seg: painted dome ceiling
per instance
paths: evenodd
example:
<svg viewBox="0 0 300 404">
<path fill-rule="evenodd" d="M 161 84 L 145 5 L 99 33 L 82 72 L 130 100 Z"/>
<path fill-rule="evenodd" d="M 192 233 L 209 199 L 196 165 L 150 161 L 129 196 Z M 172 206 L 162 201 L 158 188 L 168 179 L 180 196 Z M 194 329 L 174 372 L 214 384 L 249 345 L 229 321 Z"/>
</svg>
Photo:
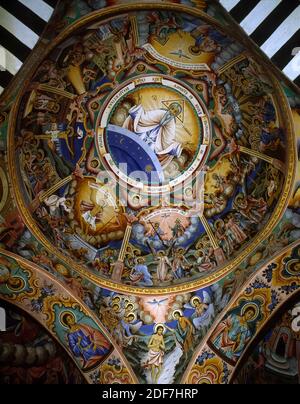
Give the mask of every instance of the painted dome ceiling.
<svg viewBox="0 0 300 404">
<path fill-rule="evenodd" d="M 16 372 L 26 379 L 32 377 L 37 364 L 42 375 L 36 379 L 43 383 L 45 370 L 55 360 L 33 361 L 29 371 L 17 357 L 25 349 L 30 358 L 40 351 L 44 356 L 47 345 L 58 346 L 59 365 L 65 361 L 61 350 L 74 361 L 74 379 L 78 367 L 84 381 L 91 384 L 225 384 L 246 379 L 244 369 L 250 369 L 249 380 L 263 379 L 255 364 L 296 380 L 300 370 L 296 368 L 296 340 L 291 322 L 295 322 L 293 312 L 283 318 L 281 312 L 299 302 L 300 272 L 300 93 L 296 86 L 282 75 L 215 1 L 170 0 L 158 3 L 117 0 L 60 1 L 37 46 L 0 99 L 0 353 L 0 377 L 6 374 L 10 362 L 11 381 Z M 33 323 L 24 329 L 24 344 L 17 340 L 7 345 L 14 327 L 2 335 L 4 308 L 18 306 L 6 319 L 14 325 L 20 309 L 45 328 L 45 346 L 36 346 Z M 255 341 L 265 358 L 256 362 Z M 65 378 L 59 366 L 56 379 Z"/>
<path fill-rule="evenodd" d="M 268 236 L 283 213 L 292 183 L 294 164 L 294 143 L 286 99 L 273 76 L 260 63 L 256 55 L 245 49 L 244 44 L 207 15 L 195 10 L 183 12 L 167 6 L 149 9 L 145 4 L 141 10 L 103 15 L 92 14 L 53 41 L 49 52 L 21 88 L 11 119 L 11 150 L 9 163 L 19 208 L 26 224 L 40 243 L 79 273 L 101 285 L 121 290 L 160 294 L 172 290 L 193 290 L 209 284 L 230 272 L 246 258 L 257 244 Z M 54 269 L 64 274 L 64 265 L 57 265 Z"/>
</svg>

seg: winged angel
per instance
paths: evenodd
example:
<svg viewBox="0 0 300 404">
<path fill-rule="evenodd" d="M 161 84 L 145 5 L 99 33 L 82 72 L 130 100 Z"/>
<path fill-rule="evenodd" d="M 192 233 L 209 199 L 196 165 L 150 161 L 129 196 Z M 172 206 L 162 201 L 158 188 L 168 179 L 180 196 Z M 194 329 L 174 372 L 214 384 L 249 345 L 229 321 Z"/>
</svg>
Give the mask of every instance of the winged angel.
<svg viewBox="0 0 300 404">
<path fill-rule="evenodd" d="M 210 296 L 205 290 L 203 293 L 203 300 L 199 296 L 195 296 L 192 298 L 190 303 L 185 304 L 184 308 L 189 309 L 194 311 L 191 317 L 191 319 L 196 330 L 200 331 L 204 328 L 208 328 L 211 324 L 215 317 L 215 308 Z"/>
</svg>

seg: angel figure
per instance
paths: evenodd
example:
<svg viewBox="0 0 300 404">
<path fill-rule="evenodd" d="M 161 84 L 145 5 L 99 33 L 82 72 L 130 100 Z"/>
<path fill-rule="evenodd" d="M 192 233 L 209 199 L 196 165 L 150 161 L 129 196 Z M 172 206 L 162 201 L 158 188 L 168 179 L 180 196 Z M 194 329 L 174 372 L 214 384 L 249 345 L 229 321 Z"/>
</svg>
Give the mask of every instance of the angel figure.
<svg viewBox="0 0 300 404">
<path fill-rule="evenodd" d="M 157 280 L 163 282 L 164 282 L 167 280 L 168 276 L 168 267 L 172 269 L 172 265 L 165 251 L 159 251 L 156 256 L 158 264 L 157 267 Z"/>
<path fill-rule="evenodd" d="M 143 321 L 137 321 L 137 318 L 135 313 L 131 312 L 122 319 L 120 323 L 120 342 L 121 346 L 126 347 L 132 344 L 138 337 L 136 334 L 140 329 L 143 325 Z"/>
<path fill-rule="evenodd" d="M 168 280 L 168 267 L 173 270 L 173 267 L 171 263 L 169 258 L 172 253 L 173 253 L 173 249 L 175 242 L 172 243 L 167 250 L 161 250 L 157 252 L 156 251 L 150 243 L 148 242 L 147 244 L 151 251 L 156 263 L 157 263 L 157 278 L 158 282 L 164 282 Z"/>
<path fill-rule="evenodd" d="M 208 328 L 212 322 L 215 316 L 215 312 L 214 305 L 211 301 L 210 295 L 205 291 L 203 293 L 203 300 L 198 296 L 194 296 L 191 300 L 189 304 L 185 304 L 184 308 L 195 310 L 191 317 L 194 326 L 198 331 L 205 327 Z"/>
</svg>

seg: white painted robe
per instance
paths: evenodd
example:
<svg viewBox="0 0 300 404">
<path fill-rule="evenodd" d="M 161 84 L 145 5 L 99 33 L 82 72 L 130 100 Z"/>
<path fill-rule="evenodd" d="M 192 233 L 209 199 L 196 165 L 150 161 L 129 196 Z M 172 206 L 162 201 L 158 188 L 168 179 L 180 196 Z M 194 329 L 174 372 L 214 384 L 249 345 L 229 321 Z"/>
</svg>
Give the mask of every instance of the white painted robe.
<svg viewBox="0 0 300 404">
<path fill-rule="evenodd" d="M 162 281 L 163 282 L 167 280 L 168 270 L 168 265 L 171 269 L 172 267 L 172 266 L 167 256 L 162 256 L 164 257 L 158 257 L 157 276 L 158 281 Z"/>
<path fill-rule="evenodd" d="M 129 116 L 124 122 L 123 127 L 138 135 L 144 142 L 148 144 L 155 153 L 160 157 L 164 157 L 168 155 L 175 157 L 180 157 L 182 150 L 182 145 L 176 141 L 176 124 L 174 115 L 167 111 L 162 109 L 154 110 L 146 112 L 140 104 L 130 109 Z"/>
</svg>

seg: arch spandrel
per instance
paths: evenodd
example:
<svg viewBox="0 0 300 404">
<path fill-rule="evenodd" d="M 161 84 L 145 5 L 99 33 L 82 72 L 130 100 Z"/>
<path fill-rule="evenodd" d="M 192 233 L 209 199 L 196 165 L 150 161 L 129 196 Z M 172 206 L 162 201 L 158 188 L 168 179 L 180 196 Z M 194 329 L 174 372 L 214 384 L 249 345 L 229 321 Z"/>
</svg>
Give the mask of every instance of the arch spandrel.
<svg viewBox="0 0 300 404">
<path fill-rule="evenodd" d="M 44 327 L 65 350 L 81 372 L 83 377 L 91 384 L 98 384 L 105 383 L 106 379 L 113 382 L 115 376 L 119 383 L 134 383 L 135 379 L 131 369 L 127 370 L 127 360 L 124 364 L 123 356 L 118 347 L 113 344 L 110 336 L 93 313 L 89 310 L 85 304 L 72 294 L 72 292 L 53 277 L 37 266 L 13 254 L 0 250 L 1 265 L 0 274 L 0 298 L 22 309 Z M 79 352 L 77 347 L 79 339 L 81 339 L 82 348 Z M 89 350 L 83 348 L 92 343 L 93 348 Z"/>
<path fill-rule="evenodd" d="M 242 290 L 235 296 L 211 328 L 209 333 L 201 345 L 200 349 L 195 355 L 195 360 L 186 372 L 183 379 L 185 383 L 200 384 L 204 383 L 215 384 L 226 384 L 230 382 L 235 371 L 243 362 L 243 358 L 247 351 L 248 347 L 262 330 L 267 327 L 268 322 L 274 317 L 291 298 L 299 295 L 299 244 L 295 242 L 293 247 L 289 247 L 278 255 L 278 257 L 262 268 L 244 285 Z M 211 367 L 215 368 L 214 372 L 210 372 Z"/>
</svg>

